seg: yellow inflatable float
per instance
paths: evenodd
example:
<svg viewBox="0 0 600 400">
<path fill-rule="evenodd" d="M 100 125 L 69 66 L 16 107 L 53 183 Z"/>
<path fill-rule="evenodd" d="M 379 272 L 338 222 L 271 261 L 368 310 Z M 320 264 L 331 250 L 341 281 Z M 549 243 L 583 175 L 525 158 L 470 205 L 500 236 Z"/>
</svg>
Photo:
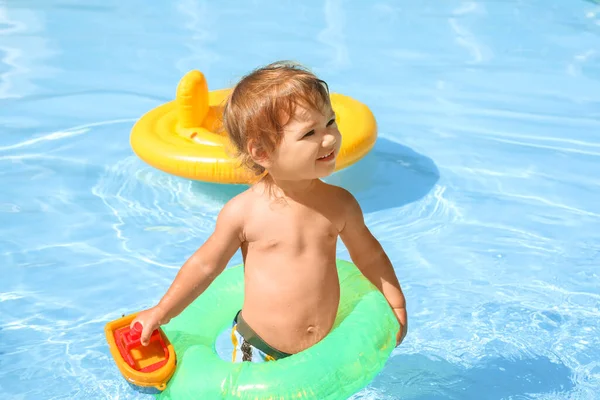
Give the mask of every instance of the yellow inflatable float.
<svg viewBox="0 0 600 400">
<path fill-rule="evenodd" d="M 231 156 L 228 138 L 221 128 L 221 119 L 223 107 L 231 89 L 223 89 L 209 92 L 205 77 L 200 71 L 192 70 L 181 79 L 177 88 L 175 100 L 161 105 L 142 116 L 133 127 L 130 138 L 132 149 L 141 159 L 150 165 L 165 172 L 184 178 L 209 182 L 234 184 L 249 183 L 257 178 L 254 174 L 241 166 L 238 160 Z M 363 158 L 373 148 L 377 135 L 377 126 L 373 114 L 366 105 L 348 96 L 332 93 L 330 97 L 342 139 L 342 146 L 336 161 L 336 171 L 345 168 Z"/>
</svg>

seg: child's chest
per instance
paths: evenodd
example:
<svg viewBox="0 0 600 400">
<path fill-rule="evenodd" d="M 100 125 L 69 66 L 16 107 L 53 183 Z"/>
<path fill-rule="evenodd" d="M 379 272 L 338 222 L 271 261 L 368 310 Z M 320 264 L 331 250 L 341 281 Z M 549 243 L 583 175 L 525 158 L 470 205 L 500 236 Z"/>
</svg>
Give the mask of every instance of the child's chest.
<svg viewBox="0 0 600 400">
<path fill-rule="evenodd" d="M 309 206 L 292 203 L 265 207 L 250 215 L 247 221 L 246 237 L 249 242 L 274 244 L 279 243 L 302 243 L 306 244 L 315 243 L 320 243 L 337 240 L 340 223 L 338 213 L 334 210 L 327 207 Z"/>
</svg>

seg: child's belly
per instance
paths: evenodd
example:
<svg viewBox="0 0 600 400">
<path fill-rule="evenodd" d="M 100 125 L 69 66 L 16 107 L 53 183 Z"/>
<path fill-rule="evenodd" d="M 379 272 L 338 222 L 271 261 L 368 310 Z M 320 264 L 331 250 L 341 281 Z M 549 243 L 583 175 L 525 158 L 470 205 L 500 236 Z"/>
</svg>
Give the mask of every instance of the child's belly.
<svg viewBox="0 0 600 400">
<path fill-rule="evenodd" d="M 267 343 L 280 351 L 288 353 L 297 353 L 317 343 L 327 335 L 332 327 L 338 310 L 340 291 L 335 259 L 335 248 L 328 257 L 321 254 L 304 254 L 300 257 L 291 258 L 283 252 L 270 252 L 263 254 L 248 254 L 245 263 L 245 299 L 243 309 L 243 317 L 250 327 Z"/>
</svg>

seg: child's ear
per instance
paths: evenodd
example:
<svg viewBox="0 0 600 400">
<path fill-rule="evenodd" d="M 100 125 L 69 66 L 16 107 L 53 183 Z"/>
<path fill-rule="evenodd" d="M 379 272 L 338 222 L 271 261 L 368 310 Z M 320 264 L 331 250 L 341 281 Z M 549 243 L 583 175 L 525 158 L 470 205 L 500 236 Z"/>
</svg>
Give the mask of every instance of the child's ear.
<svg viewBox="0 0 600 400">
<path fill-rule="evenodd" d="M 247 147 L 248 153 L 251 157 L 254 162 L 264 168 L 269 168 L 271 164 L 268 154 L 260 144 L 254 140 L 250 140 Z"/>
</svg>

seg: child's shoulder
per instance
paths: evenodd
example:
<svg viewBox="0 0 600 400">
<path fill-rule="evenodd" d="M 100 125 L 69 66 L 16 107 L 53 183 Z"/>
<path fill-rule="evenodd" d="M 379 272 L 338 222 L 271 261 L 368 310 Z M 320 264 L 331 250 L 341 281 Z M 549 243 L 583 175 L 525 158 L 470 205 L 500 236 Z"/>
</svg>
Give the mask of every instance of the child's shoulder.
<svg viewBox="0 0 600 400">
<path fill-rule="evenodd" d="M 219 213 L 218 219 L 225 220 L 229 223 L 241 224 L 244 220 L 244 216 L 248 214 L 251 209 L 252 202 L 254 201 L 252 192 L 248 189 L 243 192 L 235 196 L 226 202 Z"/>
<path fill-rule="evenodd" d="M 251 205 L 252 202 L 256 201 L 256 197 L 253 192 L 251 188 L 249 188 L 240 193 L 236 195 L 225 203 L 223 207 L 222 212 L 233 213 L 243 213 L 244 211 L 248 212 L 247 207 Z"/>
<path fill-rule="evenodd" d="M 327 196 L 330 201 L 342 210 L 351 211 L 355 210 L 359 206 L 357 201 L 353 194 L 348 190 L 342 187 L 330 184 L 323 182 L 321 182 L 323 194 Z"/>
<path fill-rule="evenodd" d="M 321 189 L 323 193 L 333 197 L 337 200 L 345 202 L 351 201 L 355 201 L 355 199 L 351 192 L 346 189 L 342 187 L 331 184 L 322 181 L 318 181 L 320 182 Z"/>
</svg>

